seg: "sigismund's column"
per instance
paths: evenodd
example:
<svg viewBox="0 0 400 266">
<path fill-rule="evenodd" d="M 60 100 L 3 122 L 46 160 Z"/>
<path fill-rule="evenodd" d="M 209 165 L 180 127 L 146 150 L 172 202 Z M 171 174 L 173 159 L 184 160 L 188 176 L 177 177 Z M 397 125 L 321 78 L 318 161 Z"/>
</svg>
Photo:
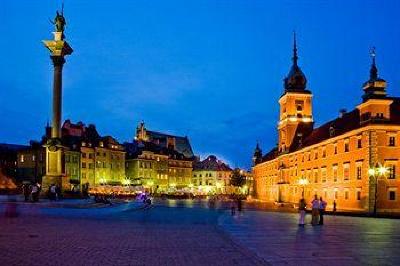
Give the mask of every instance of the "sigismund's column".
<svg viewBox="0 0 400 266">
<path fill-rule="evenodd" d="M 42 192 L 47 193 L 48 188 L 51 184 L 55 184 L 62 188 L 67 187 L 67 182 L 63 182 L 64 171 L 63 168 L 64 162 L 63 149 L 61 138 L 62 100 L 62 72 L 65 61 L 64 57 L 71 54 L 73 50 L 65 40 L 64 30 L 66 22 L 62 11 L 61 15 L 57 10 L 55 20 L 51 23 L 55 24 L 54 40 L 44 40 L 43 43 L 49 49 L 51 58 L 54 68 L 53 88 L 52 105 L 52 115 L 51 136 L 47 141 L 45 145 L 46 151 L 46 174 L 42 180 Z"/>
</svg>

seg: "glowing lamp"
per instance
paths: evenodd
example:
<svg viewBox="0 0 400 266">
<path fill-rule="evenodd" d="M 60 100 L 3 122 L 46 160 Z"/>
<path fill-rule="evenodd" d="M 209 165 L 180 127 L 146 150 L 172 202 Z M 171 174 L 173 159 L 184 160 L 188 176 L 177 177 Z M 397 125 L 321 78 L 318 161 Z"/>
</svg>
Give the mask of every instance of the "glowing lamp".
<svg viewBox="0 0 400 266">
<path fill-rule="evenodd" d="M 368 173 L 370 176 L 374 176 L 375 174 L 375 169 L 374 168 L 370 168 L 369 170 L 368 168 Z"/>
<path fill-rule="evenodd" d="M 384 175 L 386 174 L 387 170 L 387 168 L 383 166 L 382 166 L 378 168 L 378 173 L 383 176 Z"/>
</svg>

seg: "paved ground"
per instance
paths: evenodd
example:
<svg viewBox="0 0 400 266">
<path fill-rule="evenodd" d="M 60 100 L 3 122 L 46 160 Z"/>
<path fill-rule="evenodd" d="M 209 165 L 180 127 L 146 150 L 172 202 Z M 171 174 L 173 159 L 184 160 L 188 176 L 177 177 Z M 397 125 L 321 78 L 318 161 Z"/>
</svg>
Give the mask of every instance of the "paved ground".
<svg viewBox="0 0 400 266">
<path fill-rule="evenodd" d="M 249 211 L 238 217 L 221 216 L 218 223 L 230 234 L 234 241 L 250 249 L 266 261 L 274 265 L 400 265 L 400 220 L 390 219 L 379 219 L 352 217 L 326 216 L 324 226 L 315 226 L 307 225 L 303 228 L 297 226 L 298 218 L 297 214 Z M 312 218 L 308 216 L 308 221 Z"/>
<path fill-rule="evenodd" d="M 207 203 L 192 201 L 159 201 L 153 209 L 142 210 L 139 203 L 119 204 L 111 207 L 93 208 L 67 208 L 63 205 L 33 204 L 18 204 L 19 218 L 0 218 L 0 265 L 185 265 L 381 265 L 400 265 L 400 220 L 341 217 L 326 217 L 326 226 L 298 228 L 296 214 L 250 211 L 234 217 L 224 210 L 207 209 Z M 0 215 L 6 207 L 0 203 Z"/>
<path fill-rule="evenodd" d="M 247 250 L 243 249 L 232 241 L 217 227 L 217 220 L 220 213 L 199 208 L 191 209 L 158 207 L 148 210 L 143 210 L 125 205 L 108 208 L 83 210 L 79 209 L 68 209 L 46 208 L 38 206 L 26 204 L 19 207 L 19 218 L 0 219 L 0 265 L 151 265 L 266 265 L 259 258 Z"/>
</svg>

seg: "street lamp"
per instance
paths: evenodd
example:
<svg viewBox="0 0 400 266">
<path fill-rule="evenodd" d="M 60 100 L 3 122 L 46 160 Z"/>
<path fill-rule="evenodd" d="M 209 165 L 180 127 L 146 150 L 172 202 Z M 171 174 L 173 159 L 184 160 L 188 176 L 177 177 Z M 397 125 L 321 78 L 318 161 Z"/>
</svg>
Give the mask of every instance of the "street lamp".
<svg viewBox="0 0 400 266">
<path fill-rule="evenodd" d="M 99 179 L 100 185 L 105 185 L 107 181 L 106 180 L 105 178 L 101 178 Z"/>
<path fill-rule="evenodd" d="M 123 185 L 129 186 L 130 184 L 130 179 L 126 179 L 128 178 L 125 179 L 122 181 Z"/>
<path fill-rule="evenodd" d="M 299 183 L 302 187 L 302 196 L 304 199 L 304 193 L 305 187 L 308 183 L 308 179 L 304 177 L 302 177 L 299 179 Z"/>
<path fill-rule="evenodd" d="M 385 177 L 385 176 L 387 172 L 387 168 L 378 163 L 376 163 L 374 167 L 370 167 L 368 170 L 368 172 L 369 176 L 374 178 L 375 185 L 374 202 L 374 208 L 373 213 L 375 217 L 377 214 L 377 205 L 378 187 L 378 177 Z"/>
</svg>

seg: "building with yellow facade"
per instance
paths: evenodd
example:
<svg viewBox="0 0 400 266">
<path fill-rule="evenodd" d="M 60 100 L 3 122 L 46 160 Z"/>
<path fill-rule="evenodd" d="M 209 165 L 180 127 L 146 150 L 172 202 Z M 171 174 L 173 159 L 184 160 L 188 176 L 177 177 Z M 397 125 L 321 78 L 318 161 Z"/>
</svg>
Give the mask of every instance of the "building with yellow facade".
<svg viewBox="0 0 400 266">
<path fill-rule="evenodd" d="M 295 41 L 292 67 L 284 82 L 284 91 L 279 100 L 280 110 L 278 125 L 278 145 L 264 155 L 257 144 L 253 159 L 253 168 L 256 197 L 261 200 L 269 201 L 297 203 L 303 195 L 308 202 L 315 195 L 322 196 L 328 203 L 328 208 L 332 208 L 334 200 L 338 209 L 373 213 L 389 211 L 400 211 L 399 191 L 400 187 L 399 179 L 400 139 L 400 98 L 386 96 L 386 80 L 380 79 L 373 52 L 369 80 L 363 84 L 363 90 L 362 101 L 350 112 L 342 111 L 339 117 L 325 123 L 318 127 L 314 128 L 312 101 L 313 93 L 307 89 L 307 79 L 298 65 L 297 49 Z"/>
<path fill-rule="evenodd" d="M 188 138 L 147 130 L 143 121 L 136 129 L 136 134 L 132 142 L 124 144 L 126 152 L 126 174 L 128 179 L 131 184 L 143 186 L 149 192 L 163 193 L 174 192 L 180 190 L 190 190 L 191 186 L 192 168 L 194 157 L 192 149 Z"/>
<path fill-rule="evenodd" d="M 74 124 L 70 120 L 66 120 L 63 125 L 61 130 L 62 134 L 61 141 L 63 147 L 62 166 L 62 177 L 64 186 L 62 190 L 67 191 L 81 192 L 82 186 L 87 184 L 91 187 L 106 185 L 120 185 L 124 183 L 125 179 L 125 152 L 123 146 L 116 140 L 109 136 L 100 136 L 94 125 L 86 125 L 81 122 Z M 23 181 L 40 182 L 45 174 L 46 164 L 46 160 L 44 144 L 49 136 L 50 127 L 46 127 L 46 134 L 40 142 L 31 142 L 30 146 L 18 152 L 17 168 L 18 178 Z"/>
<path fill-rule="evenodd" d="M 79 185 L 87 184 L 91 187 L 102 185 L 123 185 L 126 178 L 125 175 L 125 153 L 123 145 L 110 136 L 100 136 L 96 128 L 93 124 L 86 126 L 81 122 L 74 124 L 69 121 L 71 120 L 66 120 L 62 127 L 62 139 L 64 144 L 69 150 L 76 151 L 79 159 L 78 163 L 79 177 L 74 177 L 71 169 L 69 174 L 66 170 L 66 177 L 71 179 L 70 183 L 75 183 Z M 71 159 L 65 158 L 65 166 L 69 163 L 75 163 L 74 156 L 71 155 Z"/>
</svg>

